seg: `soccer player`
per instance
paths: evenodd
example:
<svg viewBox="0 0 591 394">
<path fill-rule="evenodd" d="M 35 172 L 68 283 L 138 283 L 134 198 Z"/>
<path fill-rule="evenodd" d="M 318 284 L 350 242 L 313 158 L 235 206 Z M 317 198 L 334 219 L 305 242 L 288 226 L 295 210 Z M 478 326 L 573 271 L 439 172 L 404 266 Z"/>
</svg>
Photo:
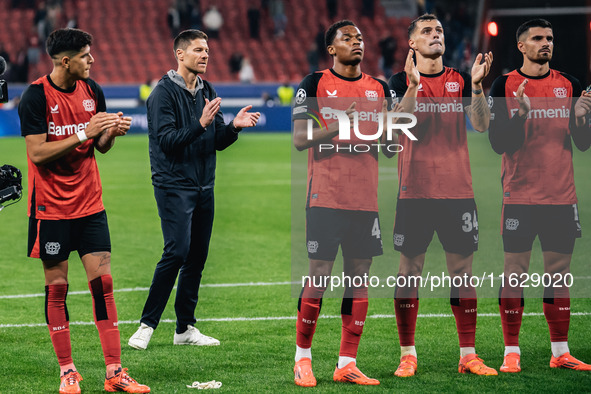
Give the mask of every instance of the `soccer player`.
<svg viewBox="0 0 591 394">
<path fill-rule="evenodd" d="M 150 95 L 147 101 L 150 158 L 154 192 L 162 227 L 164 242 L 163 254 L 155 269 L 153 279 L 140 321 L 141 325 L 127 343 L 137 349 L 146 349 L 153 333 L 159 322 L 178 275 L 175 305 L 177 320 L 176 329 L 173 339 L 174 345 L 195 345 L 204 346 L 219 345 L 219 340 L 202 334 L 194 325 L 197 321 L 194 316 L 202 274 L 207 257 L 214 216 L 214 186 L 216 159 L 216 151 L 225 149 L 236 141 L 242 128 L 255 126 L 261 114 L 247 112 L 252 106 L 243 107 L 229 125 L 225 125 L 220 107 L 221 100 L 210 83 L 200 77 L 206 70 L 209 58 L 208 36 L 200 30 L 185 30 L 176 37 L 173 45 L 178 67 L 164 75 Z"/>
<path fill-rule="evenodd" d="M 294 144 L 298 150 L 308 149 L 308 183 L 306 213 L 306 234 L 309 262 L 309 276 L 314 280 L 306 281 L 299 297 L 296 328 L 295 385 L 309 387 L 317 386 L 311 365 L 311 346 L 326 285 L 321 279 L 330 276 L 339 245 L 342 249 L 345 275 L 352 277 L 362 277 L 369 272 L 373 257 L 382 254 L 382 243 L 379 225 L 377 200 L 378 172 L 377 150 L 358 154 L 347 149 L 357 142 L 367 142 L 357 139 L 339 140 L 338 122 L 329 120 L 328 129 L 313 128 L 311 138 L 308 138 L 306 111 L 320 108 L 326 110 L 329 106 L 346 112 L 350 119 L 354 118 L 354 112 L 387 110 L 386 99 L 390 94 L 386 84 L 361 72 L 361 65 L 365 48 L 362 34 L 352 21 L 344 20 L 332 24 L 325 33 L 325 42 L 328 53 L 333 59 L 333 68 L 307 75 L 298 88 L 294 110 Z M 378 385 L 380 381 L 366 377 L 356 366 L 356 356 L 368 308 L 368 285 L 355 286 L 350 284 L 345 287 L 341 309 L 342 321 L 341 341 L 338 362 L 333 377 L 333 381 L 354 383 L 361 385 Z M 378 126 L 376 121 L 360 121 L 359 130 L 375 130 Z M 336 148 L 323 151 L 320 146 L 323 142 Z M 368 100 L 342 98 L 374 98 L 374 105 Z M 337 145 L 344 149 L 336 150 Z"/>
<path fill-rule="evenodd" d="M 121 366 L 121 350 L 116 307 L 113 294 L 113 281 L 110 269 L 111 246 L 107 218 L 102 200 L 102 188 L 94 152 L 107 153 L 113 146 L 115 138 L 127 134 L 132 120 L 121 113 L 107 113 L 104 95 L 99 85 L 88 77 L 94 59 L 90 52 L 92 35 L 77 29 L 60 29 L 51 33 L 46 42 L 47 51 L 53 62 L 53 72 L 33 82 L 24 92 L 19 107 L 22 134 L 25 138 L 28 160 L 29 232 L 28 257 L 41 258 L 45 276 L 45 313 L 51 339 L 60 367 L 60 393 L 80 393 L 79 383 L 82 378 L 72 360 L 68 312 L 66 302 L 68 287 L 68 259 L 71 251 L 77 250 L 86 272 L 93 301 L 93 313 L 104 355 L 106 366 L 105 390 L 112 392 L 147 393 L 151 389 L 134 381 Z"/>
<path fill-rule="evenodd" d="M 417 141 L 410 141 L 406 135 L 400 135 L 400 143 L 404 148 L 398 157 L 399 190 L 393 239 L 395 250 L 400 251 L 399 282 L 400 286 L 396 288 L 394 304 L 401 350 L 400 364 L 395 373 L 399 377 L 413 376 L 417 368 L 417 355 L 415 345 L 415 332 L 418 309 L 418 285 L 412 280 L 422 274 L 427 249 L 436 231 L 445 251 L 448 271 L 451 277 L 471 276 L 473 256 L 478 244 L 477 210 L 474 198 L 466 136 L 465 111 L 477 131 L 483 132 L 488 129 L 490 113 L 482 88 L 482 81 L 488 73 L 492 62 L 492 53 L 477 56 L 469 75 L 444 66 L 442 60 L 445 49 L 444 33 L 441 23 L 434 15 L 426 14 L 414 20 L 408 28 L 409 46 L 416 56 L 416 67 L 412 73 L 402 72 L 391 77 L 388 84 L 394 95 L 408 101 L 403 107 L 407 112 L 415 109 L 414 98 L 435 97 L 435 104 L 459 103 L 452 106 L 453 111 L 437 113 L 416 112 L 418 122 Z M 475 289 L 465 284 L 450 289 L 450 301 L 458 332 L 460 349 L 459 372 L 483 375 L 496 375 L 497 371 L 486 366 L 475 352 L 476 311 L 477 302 Z M 471 98 L 471 106 L 461 107 L 462 98 Z"/>
<path fill-rule="evenodd" d="M 523 54 L 523 63 L 520 68 L 497 78 L 491 87 L 492 111 L 494 116 L 490 126 L 489 136 L 492 147 L 502 158 L 503 205 L 501 227 L 504 250 L 504 280 L 499 293 L 499 304 L 505 347 L 504 361 L 500 369 L 503 373 L 521 372 L 519 338 L 524 302 L 521 279 L 528 271 L 533 241 L 538 235 L 543 253 L 544 272 L 552 275 L 553 283 L 544 289 L 543 310 L 549 327 L 552 353 L 550 367 L 590 371 L 591 367 L 570 355 L 567 341 L 570 318 L 570 290 L 562 280 L 570 271 L 570 264 L 575 242 L 581 235 L 573 172 L 571 137 L 579 150 L 586 151 L 591 144 L 591 130 L 588 122 L 591 109 L 591 93 L 582 91 L 579 81 L 568 74 L 551 69 L 548 64 L 552 58 L 554 45 L 552 26 L 547 20 L 535 19 L 526 22 L 519 27 L 516 34 L 518 50 Z"/>
</svg>

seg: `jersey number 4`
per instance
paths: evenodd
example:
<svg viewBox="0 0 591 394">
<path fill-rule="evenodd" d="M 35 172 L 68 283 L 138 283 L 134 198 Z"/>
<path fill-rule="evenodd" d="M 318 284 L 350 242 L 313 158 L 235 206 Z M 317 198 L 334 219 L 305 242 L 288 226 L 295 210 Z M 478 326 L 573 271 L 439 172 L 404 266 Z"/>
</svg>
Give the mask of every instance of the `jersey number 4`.
<svg viewBox="0 0 591 394">
<path fill-rule="evenodd" d="M 378 218 L 375 218 L 374 225 L 373 223 L 372 231 L 371 235 L 379 239 L 381 238 L 381 234 Z"/>
</svg>

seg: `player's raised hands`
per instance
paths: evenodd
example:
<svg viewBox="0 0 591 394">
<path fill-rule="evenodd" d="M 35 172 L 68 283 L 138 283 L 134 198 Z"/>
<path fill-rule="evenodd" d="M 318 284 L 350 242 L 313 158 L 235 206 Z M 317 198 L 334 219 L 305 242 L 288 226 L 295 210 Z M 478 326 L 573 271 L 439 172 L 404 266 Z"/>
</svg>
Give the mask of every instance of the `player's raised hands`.
<svg viewBox="0 0 591 394">
<path fill-rule="evenodd" d="M 252 105 L 247 105 L 249 106 L 244 107 L 240 110 L 236 116 L 233 121 L 235 127 L 238 129 L 257 126 L 256 125 L 260 117 L 260 112 L 248 112 L 252 107 Z"/>
<path fill-rule="evenodd" d="M 210 101 L 207 99 L 205 99 L 205 105 L 203 108 L 202 115 L 199 121 L 202 127 L 207 128 L 213 121 L 216 115 L 220 108 L 221 101 L 221 97 L 217 97 Z"/>
<path fill-rule="evenodd" d="M 129 130 L 131 125 L 132 118 L 128 116 L 123 116 L 123 112 L 119 112 L 118 111 L 117 116 L 119 116 L 120 120 L 119 124 L 115 127 L 109 129 L 109 132 L 112 137 L 122 136 L 126 134 Z"/>
<path fill-rule="evenodd" d="M 480 84 L 484 78 L 488 75 L 493 61 L 493 55 L 490 51 L 484 54 L 480 53 L 477 56 L 472 67 L 471 72 L 472 83 L 476 85 Z"/>
<path fill-rule="evenodd" d="M 591 112 L 591 91 L 585 90 L 577 100 L 575 106 L 575 117 L 580 118 L 584 117 Z"/>
<path fill-rule="evenodd" d="M 518 115 L 525 118 L 531 109 L 531 105 L 529 97 L 525 93 L 525 88 L 528 82 L 528 79 L 524 79 L 524 80 L 519 86 L 517 90 L 514 94 L 516 98 L 519 105 Z"/>
<path fill-rule="evenodd" d="M 414 50 L 410 49 L 408 53 L 406 58 L 404 70 L 409 80 L 409 87 L 415 87 L 419 85 L 420 81 L 420 74 L 416 66 L 413 58 Z"/>
<path fill-rule="evenodd" d="M 88 139 L 92 139 L 102 134 L 103 131 L 111 129 L 119 125 L 121 121 L 120 115 L 114 113 L 98 112 L 91 118 L 87 127 L 85 130 L 85 133 Z"/>
</svg>

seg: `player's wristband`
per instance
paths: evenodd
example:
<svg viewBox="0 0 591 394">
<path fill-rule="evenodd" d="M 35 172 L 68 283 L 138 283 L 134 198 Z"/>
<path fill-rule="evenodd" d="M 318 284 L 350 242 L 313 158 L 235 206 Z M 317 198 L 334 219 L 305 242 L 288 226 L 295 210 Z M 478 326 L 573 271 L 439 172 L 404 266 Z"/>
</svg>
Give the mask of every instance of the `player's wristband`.
<svg viewBox="0 0 591 394">
<path fill-rule="evenodd" d="M 77 132 L 76 135 L 79 139 L 82 144 L 84 142 L 89 139 L 88 138 L 84 130 L 81 130 Z"/>
</svg>

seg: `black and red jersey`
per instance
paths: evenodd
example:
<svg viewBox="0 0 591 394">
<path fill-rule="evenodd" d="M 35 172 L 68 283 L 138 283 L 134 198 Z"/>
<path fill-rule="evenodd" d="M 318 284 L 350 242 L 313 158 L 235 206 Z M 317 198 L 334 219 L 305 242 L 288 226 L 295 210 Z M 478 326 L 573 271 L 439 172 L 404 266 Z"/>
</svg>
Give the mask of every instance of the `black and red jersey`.
<svg viewBox="0 0 591 394">
<path fill-rule="evenodd" d="M 489 137 L 494 150 L 498 153 L 502 153 L 502 168 L 503 202 L 507 204 L 546 205 L 575 204 L 577 200 L 574 181 L 571 136 L 579 148 L 586 150 L 591 142 L 591 131 L 587 124 L 581 128 L 574 127 L 574 104 L 581 91 L 580 83 L 572 76 L 550 69 L 546 75 L 534 77 L 523 74 L 520 70 L 515 70 L 496 79 L 491 87 L 490 96 L 492 103 Z M 531 103 L 531 109 L 526 119 L 518 116 L 518 103 L 515 97 L 518 87 L 525 79 L 529 79 L 524 91 Z"/>
<path fill-rule="evenodd" d="M 308 149 L 308 186 L 307 207 L 322 207 L 347 210 L 378 211 L 377 195 L 378 187 L 378 163 L 377 150 L 373 149 L 366 152 L 335 150 L 324 153 L 318 145 Z M 310 115 L 323 117 L 319 121 L 323 124 L 328 125 L 337 120 L 329 115 L 332 110 L 345 111 L 352 102 L 356 103 L 355 109 L 359 115 L 358 129 L 362 135 L 374 135 L 378 129 L 378 115 L 381 111 L 384 98 L 391 96 L 385 83 L 363 73 L 358 78 L 347 78 L 340 75 L 330 68 L 306 76 L 298 88 L 293 119 L 310 119 Z M 350 139 L 345 140 L 335 137 L 331 141 L 334 146 L 342 144 L 353 146 L 358 144 L 369 146 L 373 142 L 358 139 L 352 130 Z"/>
<path fill-rule="evenodd" d="M 398 156 L 399 199 L 459 199 L 474 198 L 466 133 L 466 125 L 464 109 L 464 97 L 471 97 L 471 80 L 469 75 L 459 72 L 451 68 L 445 67 L 441 72 L 434 74 L 421 74 L 414 114 L 417 118 L 417 126 L 410 131 L 419 139 L 413 142 L 404 134 L 400 135 L 399 143 L 404 147 Z M 404 71 L 390 77 L 389 84 L 393 97 L 402 98 L 406 92 L 409 79 Z"/>
<path fill-rule="evenodd" d="M 88 140 L 75 149 L 47 164 L 35 165 L 28 156 L 28 186 L 29 216 L 33 218 L 51 220 L 70 219 L 84 217 L 104 210 L 102 199 L 102 189 L 97 165 L 94 154 L 94 140 Z M 92 80 L 77 80 L 75 87 L 69 90 L 63 90 L 56 86 L 47 75 L 33 82 L 24 92 L 19 107 L 19 115 L 21 122 L 21 132 L 23 136 L 34 134 L 47 134 L 47 142 L 58 141 L 67 138 L 86 128 L 92 116 L 98 112 L 106 110 L 105 100 L 101 88 Z"/>
</svg>

